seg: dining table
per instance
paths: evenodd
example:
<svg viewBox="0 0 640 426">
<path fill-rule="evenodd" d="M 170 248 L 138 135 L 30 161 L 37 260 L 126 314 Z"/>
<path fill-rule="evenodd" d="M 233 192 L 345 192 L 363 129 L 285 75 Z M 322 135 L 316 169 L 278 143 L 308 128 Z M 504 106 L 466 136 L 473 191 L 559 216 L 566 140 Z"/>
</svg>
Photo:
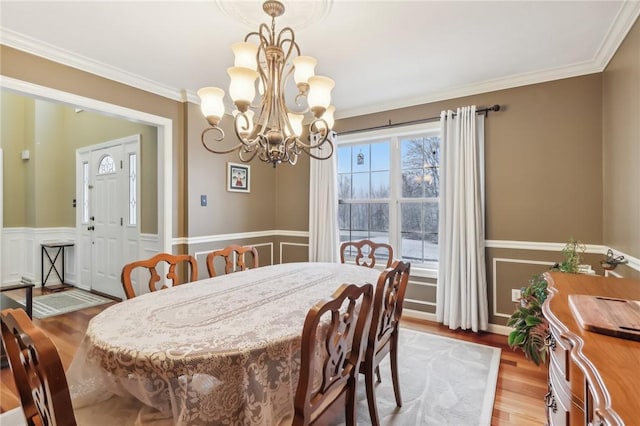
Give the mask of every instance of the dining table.
<svg viewBox="0 0 640 426">
<path fill-rule="evenodd" d="M 361 266 L 337 263 L 300 262 L 271 265 L 223 275 L 144 294 L 111 306 L 92 318 L 67 373 L 68 380 L 74 406 L 80 407 L 99 402 L 113 395 L 134 397 L 141 402 L 144 412 L 139 416 L 138 423 L 160 423 L 180 425 L 272 425 L 291 424 L 294 411 L 293 403 L 300 369 L 300 341 L 305 318 L 311 307 L 318 301 L 329 298 L 342 283 L 376 283 L 381 271 Z"/>
</svg>

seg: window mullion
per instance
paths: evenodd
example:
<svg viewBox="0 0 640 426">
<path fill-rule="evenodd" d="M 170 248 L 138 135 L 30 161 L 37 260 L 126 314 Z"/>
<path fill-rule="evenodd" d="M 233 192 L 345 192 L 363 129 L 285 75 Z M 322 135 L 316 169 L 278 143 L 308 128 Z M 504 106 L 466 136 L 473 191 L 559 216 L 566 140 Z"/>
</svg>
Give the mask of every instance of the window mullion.
<svg viewBox="0 0 640 426">
<path fill-rule="evenodd" d="M 398 200 L 401 195 L 401 164 L 400 145 L 398 137 L 391 137 L 390 164 L 391 164 L 390 181 L 389 219 L 389 240 L 391 245 L 399 252 L 401 243 L 400 232 L 400 225 L 399 204 Z M 400 253 L 396 253 L 396 258 L 401 258 Z"/>
</svg>

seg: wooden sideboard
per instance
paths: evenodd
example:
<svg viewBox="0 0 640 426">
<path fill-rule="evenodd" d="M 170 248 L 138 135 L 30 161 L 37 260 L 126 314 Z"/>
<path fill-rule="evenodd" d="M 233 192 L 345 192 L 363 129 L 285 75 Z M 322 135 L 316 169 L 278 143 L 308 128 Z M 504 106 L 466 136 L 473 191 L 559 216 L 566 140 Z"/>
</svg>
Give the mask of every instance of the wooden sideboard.
<svg viewBox="0 0 640 426">
<path fill-rule="evenodd" d="M 569 305 L 569 295 L 585 295 L 634 300 L 640 300 L 640 281 L 628 279 L 554 272 L 544 274 L 548 284 L 548 296 L 542 307 L 543 313 L 549 323 L 549 391 L 546 398 L 549 425 L 588 425 L 592 426 L 611 425 L 640 425 L 640 342 L 588 331 L 577 321 Z"/>
</svg>

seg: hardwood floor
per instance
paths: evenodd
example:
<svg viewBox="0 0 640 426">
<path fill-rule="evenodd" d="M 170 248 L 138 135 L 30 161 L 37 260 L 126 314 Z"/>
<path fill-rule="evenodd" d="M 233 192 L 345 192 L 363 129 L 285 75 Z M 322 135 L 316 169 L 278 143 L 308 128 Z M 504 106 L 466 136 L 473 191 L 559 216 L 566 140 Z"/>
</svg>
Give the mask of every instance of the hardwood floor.
<svg viewBox="0 0 640 426">
<path fill-rule="evenodd" d="M 405 319 L 402 324 L 409 328 L 467 341 L 498 347 L 502 349 L 500 365 L 492 421 L 493 426 L 515 425 L 519 426 L 538 425 L 546 424 L 544 396 L 547 391 L 547 367 L 538 367 L 526 359 L 522 353 L 511 350 L 506 343 L 506 336 L 489 333 L 478 334 L 462 331 L 452 331 L 445 327 L 436 323 L 421 320 Z M 83 337 L 90 319 L 108 306 L 108 304 L 41 320 L 35 319 L 34 322 L 48 333 L 58 348 L 64 365 L 68 367 Z M 0 413 L 20 405 L 9 367 L 0 372 Z"/>
</svg>

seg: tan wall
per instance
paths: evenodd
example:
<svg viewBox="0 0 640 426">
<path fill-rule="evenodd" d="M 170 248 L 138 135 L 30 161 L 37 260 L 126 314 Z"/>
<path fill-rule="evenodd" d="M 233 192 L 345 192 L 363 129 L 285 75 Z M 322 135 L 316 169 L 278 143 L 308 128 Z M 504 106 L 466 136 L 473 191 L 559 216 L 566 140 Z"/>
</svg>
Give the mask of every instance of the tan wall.
<svg viewBox="0 0 640 426">
<path fill-rule="evenodd" d="M 592 244 L 602 243 L 601 120 L 601 78 L 599 74 L 585 76 L 504 90 L 365 116 L 339 120 L 335 126 L 338 132 L 381 125 L 390 122 L 395 123 L 435 116 L 439 116 L 441 110 L 474 104 L 480 106 L 501 105 L 505 110 L 495 113 L 490 113 L 485 123 L 486 209 L 486 238 L 494 240 L 564 242 L 573 237 Z"/>
<path fill-rule="evenodd" d="M 640 258 L 640 241 L 638 227 L 637 167 L 632 162 L 638 158 L 640 96 L 638 23 L 604 73 L 590 75 L 487 93 L 336 121 L 337 132 L 435 116 L 442 110 L 472 104 L 483 106 L 500 104 L 505 110 L 490 114 L 486 122 L 486 239 L 565 243 L 571 236 L 589 244 L 608 244 Z M 195 105 L 176 102 L 2 46 L 2 74 L 15 78 L 170 118 L 174 123 L 174 236 L 201 236 L 272 229 L 308 230 L 308 160 L 304 157 L 296 167 L 282 166 L 275 170 L 259 162 L 252 162 L 251 194 L 226 193 L 226 161 L 238 162 L 236 155 L 218 156 L 206 152 L 200 144 L 200 134 L 206 125 Z M 497 281 L 495 304 L 490 293 L 491 310 L 500 313 L 510 310 L 510 290 L 526 284 L 526 278 L 543 268 L 537 261 L 552 262 L 561 260 L 560 253 L 503 249 L 487 249 L 487 266 L 490 292 L 494 275 Z M 284 261 L 306 260 L 306 246 L 280 244 L 295 240 L 302 245 L 307 239 L 275 238 L 273 250 L 278 254 L 281 247 Z M 435 298 L 433 289 L 426 287 L 411 290 Z M 228 115 L 223 124 L 227 136 L 233 134 Z M 504 325 L 506 318 L 492 315 L 490 322 Z M 600 255 L 588 255 L 586 261 L 596 266 Z M 209 197 L 209 207 L 200 207 L 201 194 Z M 517 262 L 495 261 L 497 259 L 511 259 Z"/>
<path fill-rule="evenodd" d="M 272 167 L 256 159 L 250 163 L 250 193 L 230 192 L 226 190 L 227 162 L 240 163 L 237 153 L 221 155 L 208 152 L 201 143 L 201 133 L 208 125 L 197 105 L 188 104 L 186 113 L 187 131 L 189 140 L 187 149 L 188 161 L 188 235 L 193 236 L 203 236 L 232 233 L 261 231 L 275 229 L 275 201 L 276 197 L 275 172 Z M 233 118 L 226 114 L 221 123 L 226 136 L 221 147 L 231 147 L 237 142 L 233 129 Z M 207 195 L 208 205 L 204 207 L 200 205 L 200 195 Z"/>
<path fill-rule="evenodd" d="M 183 103 L 176 101 L 119 83 L 29 54 L 0 44 L 0 68 L 2 75 L 31 83 L 77 95 L 144 112 L 172 120 L 173 126 L 173 154 L 173 189 L 173 237 L 185 236 L 186 231 L 186 218 L 183 213 L 186 197 L 186 187 L 184 159 L 182 152 L 184 145 L 183 110 Z"/>
<path fill-rule="evenodd" d="M 33 104 L 33 101 L 13 93 L 0 91 L 1 106 L 0 113 L 1 122 L 0 127 L 0 146 L 3 150 L 3 169 L 4 174 L 3 185 L 3 194 L 5 201 L 3 205 L 3 218 L 5 226 L 20 227 L 28 226 L 26 214 L 26 202 L 27 182 L 25 178 L 28 174 L 27 169 L 30 163 L 21 159 L 21 152 L 27 148 L 27 141 L 25 109 L 32 111 L 26 104 Z M 14 124 L 10 126 L 6 123 Z"/>
<path fill-rule="evenodd" d="M 141 135 L 141 192 L 139 203 L 141 210 L 141 229 L 143 233 L 157 234 L 157 128 L 89 111 L 76 112 L 75 108 L 56 103 L 38 100 L 4 91 L 1 114 L 3 134 L 0 144 L 11 155 L 6 161 L 10 178 L 5 181 L 4 227 L 75 227 L 75 209 L 72 201 L 76 197 L 75 167 L 76 149 L 136 134 Z M 20 152 L 24 149 L 30 149 L 30 160 L 21 160 Z"/>
<path fill-rule="evenodd" d="M 638 189 L 640 179 L 640 19 L 635 24 L 603 73 L 603 123 L 604 213 L 604 243 L 633 257 L 640 258 L 640 194 Z"/>
<path fill-rule="evenodd" d="M 580 77 L 521 87 L 368 115 L 338 120 L 335 127 L 337 133 L 376 126 L 438 116 L 442 110 L 473 104 L 480 106 L 501 105 L 502 111 L 489 114 L 485 124 L 486 206 L 486 239 L 491 240 L 505 240 L 564 243 L 572 237 L 589 244 L 602 244 L 602 106 L 601 74 L 594 74 Z M 526 263 L 543 258 L 547 263 L 562 261 L 560 252 L 542 252 L 530 257 L 530 253 L 519 250 L 500 251 L 500 255 L 520 262 L 507 264 L 520 271 L 517 275 L 503 273 L 505 262 L 498 263 L 495 304 L 493 298 L 494 251 L 487 249 L 488 293 L 491 311 L 499 313 L 512 312 L 511 289 L 525 285 L 533 270 L 540 271 L 549 267 Z M 280 192 L 284 185 L 278 185 L 280 204 L 295 203 L 308 204 L 308 186 L 294 191 Z M 286 182 L 308 182 L 308 165 L 286 171 Z M 433 297 L 425 302 L 435 303 L 434 288 L 415 285 L 411 294 Z M 284 209 L 277 215 L 280 223 L 300 223 L 294 212 Z M 412 308 L 433 313 L 433 305 L 412 304 Z M 506 318 L 491 314 L 490 323 L 506 324 Z M 597 265 L 598 258 L 589 258 L 593 265 Z M 279 169 L 278 179 L 285 174 Z"/>
</svg>

